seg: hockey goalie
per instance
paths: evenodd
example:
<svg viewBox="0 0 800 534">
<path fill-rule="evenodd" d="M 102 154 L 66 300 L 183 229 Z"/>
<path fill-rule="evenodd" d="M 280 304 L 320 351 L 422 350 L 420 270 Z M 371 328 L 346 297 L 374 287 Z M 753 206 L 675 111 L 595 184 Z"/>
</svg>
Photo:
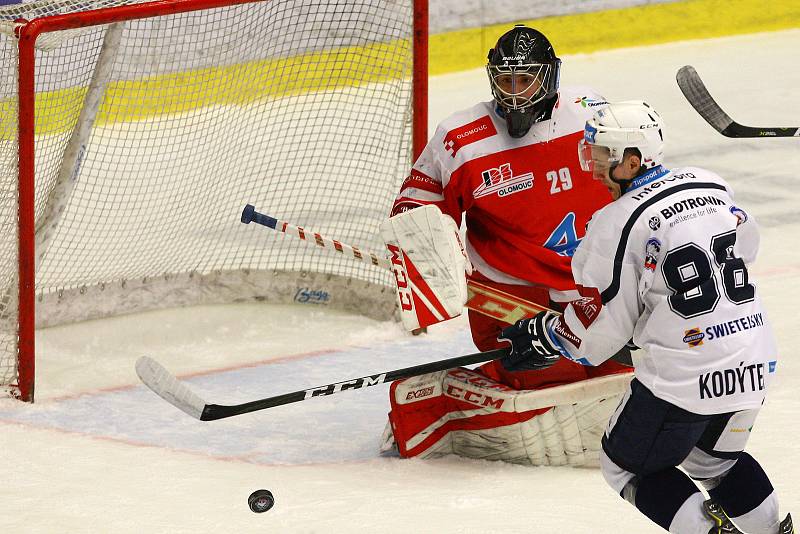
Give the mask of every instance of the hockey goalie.
<svg viewBox="0 0 800 534">
<path fill-rule="evenodd" d="M 519 25 L 504 34 L 489 52 L 487 68 L 493 99 L 454 114 L 441 123 L 412 168 L 397 197 L 390 216 L 380 228 L 391 256 L 402 322 L 409 331 L 459 316 L 467 297 L 466 278 L 545 307 L 561 310 L 564 302 L 580 299 L 591 309 L 595 295 L 581 295 L 572 278 L 569 262 L 592 214 L 611 200 L 607 189 L 581 169 L 576 148 L 594 108 L 606 102 L 589 88 L 558 88 L 560 62 L 546 37 L 536 30 Z M 545 369 L 526 369 L 523 363 L 495 360 L 473 371 L 459 368 L 393 383 L 390 389 L 391 414 L 384 438 L 384 449 L 396 448 L 402 457 L 428 457 L 450 454 L 536 465 L 588 465 L 597 461 L 602 433 L 633 368 L 612 360 L 593 368 L 564 359 Z M 507 345 L 498 335 L 508 324 L 494 316 L 468 311 L 472 339 L 479 350 L 486 351 Z M 466 228 L 463 242 L 458 229 L 463 217 Z"/>
</svg>

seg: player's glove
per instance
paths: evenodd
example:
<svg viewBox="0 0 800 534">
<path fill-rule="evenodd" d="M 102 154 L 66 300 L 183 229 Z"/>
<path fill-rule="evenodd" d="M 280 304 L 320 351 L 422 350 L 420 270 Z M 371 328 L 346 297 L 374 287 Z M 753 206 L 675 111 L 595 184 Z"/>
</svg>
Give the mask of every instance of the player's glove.
<svg viewBox="0 0 800 534">
<path fill-rule="evenodd" d="M 535 370 L 547 368 L 556 363 L 561 355 L 555 344 L 547 327 L 548 323 L 557 316 L 551 311 L 543 311 L 531 318 L 519 320 L 515 324 L 503 329 L 497 340 L 509 342 L 511 346 L 510 354 L 500 359 L 501 364 L 507 371 Z"/>
</svg>

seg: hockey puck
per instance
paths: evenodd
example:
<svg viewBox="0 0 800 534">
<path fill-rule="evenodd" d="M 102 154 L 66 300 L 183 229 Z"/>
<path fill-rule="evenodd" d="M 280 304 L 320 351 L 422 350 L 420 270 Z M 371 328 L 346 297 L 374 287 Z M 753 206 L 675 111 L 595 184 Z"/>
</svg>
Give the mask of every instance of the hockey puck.
<svg viewBox="0 0 800 534">
<path fill-rule="evenodd" d="M 248 499 L 248 503 L 251 510 L 256 513 L 262 513 L 271 509 L 274 504 L 274 495 L 268 490 L 260 489 L 253 492 Z"/>
</svg>

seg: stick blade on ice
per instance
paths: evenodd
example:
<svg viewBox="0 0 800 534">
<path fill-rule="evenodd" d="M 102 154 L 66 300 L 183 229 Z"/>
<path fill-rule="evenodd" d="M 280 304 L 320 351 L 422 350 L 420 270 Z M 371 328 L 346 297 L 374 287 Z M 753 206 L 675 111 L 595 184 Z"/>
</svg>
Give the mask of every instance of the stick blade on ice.
<svg viewBox="0 0 800 534">
<path fill-rule="evenodd" d="M 186 385 L 181 382 L 157 361 L 144 355 L 138 359 L 135 365 L 136 372 L 142 382 L 157 395 L 194 418 L 201 419 L 206 403 Z"/>
</svg>

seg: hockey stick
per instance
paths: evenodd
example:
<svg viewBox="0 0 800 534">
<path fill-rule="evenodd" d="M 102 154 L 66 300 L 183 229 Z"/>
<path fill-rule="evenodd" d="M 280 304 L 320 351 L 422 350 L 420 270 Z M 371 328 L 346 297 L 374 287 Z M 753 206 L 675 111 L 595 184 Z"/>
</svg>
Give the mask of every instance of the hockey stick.
<svg viewBox="0 0 800 534">
<path fill-rule="evenodd" d="M 787 128 L 771 127 L 755 127 L 745 126 L 736 122 L 724 112 L 710 94 L 694 68 L 688 65 L 680 68 L 676 75 L 676 81 L 687 100 L 703 119 L 724 136 L 735 138 L 782 137 L 800 137 L 800 128 L 796 127 Z"/>
<path fill-rule="evenodd" d="M 330 395 L 353 389 L 358 389 L 434 372 L 446 370 L 461 366 L 481 363 L 506 356 L 510 351 L 506 348 L 485 351 L 357 378 L 234 405 L 208 404 L 185 384 L 181 382 L 157 361 L 147 356 L 140 357 L 137 361 L 135 367 L 138 376 L 145 385 L 164 400 L 191 416 L 202 421 L 216 420 L 301 401 L 316 397 Z"/>
<path fill-rule="evenodd" d="M 312 236 L 315 244 L 320 247 L 327 248 L 373 265 L 389 269 L 391 265 L 388 259 L 380 257 L 370 252 L 362 252 L 357 248 L 323 236 L 318 233 L 309 232 L 305 229 L 256 211 L 253 205 L 247 204 L 243 210 L 241 217 L 241 222 L 247 224 L 254 222 L 280 232 L 292 235 L 302 240 L 310 240 Z"/>
<path fill-rule="evenodd" d="M 548 308 L 517 297 L 482 283 L 472 280 L 467 280 L 468 296 L 466 307 L 477 312 L 511 324 L 522 318 L 531 316 Z M 383 268 L 392 268 L 389 260 L 368 251 L 362 251 L 358 248 L 304 229 L 286 222 L 256 211 L 253 205 L 247 204 L 241 215 L 241 222 L 247 224 L 254 222 L 270 228 L 279 232 L 285 233 L 316 244 L 316 245 Z"/>
</svg>

